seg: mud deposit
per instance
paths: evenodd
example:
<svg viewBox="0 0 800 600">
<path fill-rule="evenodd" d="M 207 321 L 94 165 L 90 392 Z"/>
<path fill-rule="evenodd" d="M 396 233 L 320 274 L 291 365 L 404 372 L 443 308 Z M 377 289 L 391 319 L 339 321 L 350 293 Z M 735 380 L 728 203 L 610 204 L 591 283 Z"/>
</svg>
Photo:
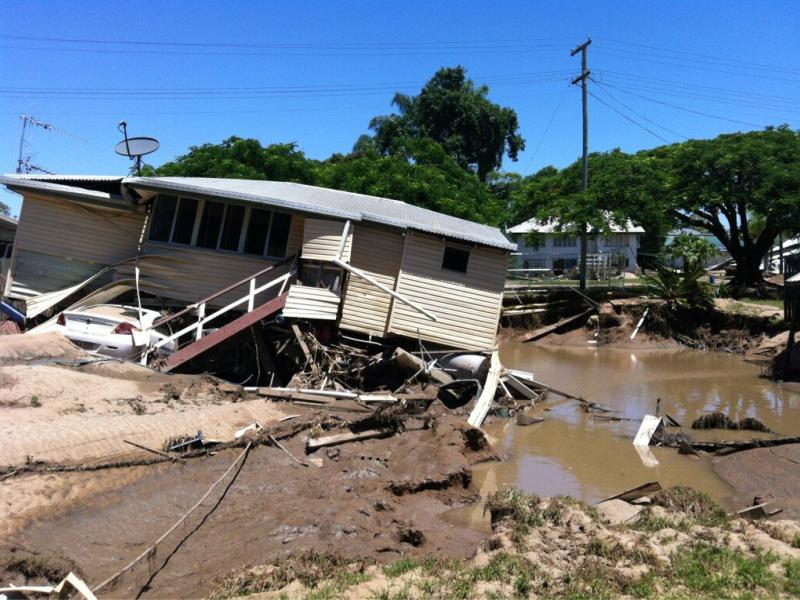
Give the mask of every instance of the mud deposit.
<svg viewBox="0 0 800 600">
<path fill-rule="evenodd" d="M 481 535 L 475 531 L 450 525 L 438 518 L 444 510 L 477 500 L 478 495 L 471 483 L 471 464 L 492 458 L 492 449 L 468 435 L 462 420 L 443 415 L 431 429 L 410 430 L 390 438 L 351 443 L 311 455 L 322 460 L 322 466 L 301 467 L 277 447 L 259 446 L 252 449 L 220 502 L 223 486 L 169 538 L 155 555 L 128 574 L 104 593 L 117 597 L 199 597 L 207 593 L 214 580 L 241 566 L 265 563 L 306 549 L 390 562 L 408 554 L 463 558 L 473 554 Z M 68 556 L 91 585 L 104 580 L 141 553 L 191 507 L 231 464 L 241 450 L 230 450 L 183 465 L 161 465 L 131 485 L 110 491 L 59 517 L 34 523 L 15 538 L 14 547 L 40 553 L 44 557 Z M 296 456 L 304 456 L 304 433 L 283 443 Z M 3 581 L 14 581 L 14 573 L 3 573 Z"/>
</svg>

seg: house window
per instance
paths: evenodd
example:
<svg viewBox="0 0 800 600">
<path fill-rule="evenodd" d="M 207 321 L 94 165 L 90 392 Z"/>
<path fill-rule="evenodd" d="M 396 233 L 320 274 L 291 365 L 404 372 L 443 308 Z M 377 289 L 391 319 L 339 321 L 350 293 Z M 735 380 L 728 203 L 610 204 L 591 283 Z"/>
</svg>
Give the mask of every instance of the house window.
<svg viewBox="0 0 800 600">
<path fill-rule="evenodd" d="M 245 207 L 240 205 L 208 200 L 202 201 L 192 198 L 160 195 L 154 204 L 148 238 L 153 241 L 177 243 L 215 250 L 238 252 L 271 258 L 285 258 L 291 227 L 291 215 L 258 208 Z"/>
<path fill-rule="evenodd" d="M 607 247 L 622 247 L 625 245 L 624 241 L 623 234 L 613 234 L 605 236 L 604 241 L 604 245 Z"/>
<path fill-rule="evenodd" d="M 444 250 L 442 265 L 442 269 L 466 273 L 467 271 L 469 261 L 470 251 L 465 249 L 450 246 L 446 246 Z"/>
<path fill-rule="evenodd" d="M 251 212 L 247 230 L 244 249 L 245 253 L 276 258 L 281 258 L 285 257 L 290 233 L 291 215 L 254 208 Z"/>
<path fill-rule="evenodd" d="M 283 258 L 286 254 L 287 247 L 290 230 L 291 216 L 288 214 L 275 212 L 273 215 L 266 255 L 272 257 L 276 257 Z"/>
<path fill-rule="evenodd" d="M 271 221 L 271 211 L 252 208 L 246 234 L 244 252 L 248 254 L 260 255 L 264 254 Z"/>
<path fill-rule="evenodd" d="M 198 203 L 197 199 L 187 198 L 180 198 L 177 211 L 171 239 L 172 242 L 187 245 L 191 244 Z"/>
<path fill-rule="evenodd" d="M 238 251 L 241 237 L 245 213 L 245 207 L 237 205 L 226 205 L 221 236 L 219 244 L 220 249 L 232 251 Z"/>
<path fill-rule="evenodd" d="M 211 249 L 216 249 L 223 217 L 225 205 L 219 202 L 206 201 L 203 210 L 195 246 Z"/>
<path fill-rule="evenodd" d="M 563 235 L 556 235 L 553 239 L 553 247 L 576 247 L 577 243 L 577 239 L 575 236 Z"/>
<path fill-rule="evenodd" d="M 149 240 L 169 242 L 175 213 L 177 208 L 178 198 L 174 196 L 160 195 L 155 203 L 151 218 L 151 223 L 149 235 Z"/>
</svg>

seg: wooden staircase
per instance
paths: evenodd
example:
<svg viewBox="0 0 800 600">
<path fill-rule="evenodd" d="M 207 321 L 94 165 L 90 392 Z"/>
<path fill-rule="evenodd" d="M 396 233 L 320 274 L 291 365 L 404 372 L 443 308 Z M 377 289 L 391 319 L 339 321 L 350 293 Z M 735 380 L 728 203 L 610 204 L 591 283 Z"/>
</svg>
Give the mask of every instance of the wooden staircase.
<svg viewBox="0 0 800 600">
<path fill-rule="evenodd" d="M 193 339 L 168 356 L 162 370 L 169 371 L 214 347 L 247 328 L 281 311 L 285 305 L 288 294 L 286 290 L 296 275 L 296 257 L 293 256 L 226 287 L 207 297 L 173 314 L 156 321 L 152 327 L 157 327 L 193 312 L 196 320 L 148 348 L 142 355 L 142 363 L 145 364 L 149 353 L 187 336 L 193 336 Z M 229 295 L 247 285 L 247 293 L 210 314 L 206 315 L 208 304 L 224 295 Z M 241 315 L 211 332 L 206 332 L 207 325 L 232 310 L 243 311 Z M 257 297 L 278 286 L 277 295 L 258 304 Z M 268 272 L 271 278 L 267 283 L 257 284 L 257 278 L 263 278 Z"/>
</svg>

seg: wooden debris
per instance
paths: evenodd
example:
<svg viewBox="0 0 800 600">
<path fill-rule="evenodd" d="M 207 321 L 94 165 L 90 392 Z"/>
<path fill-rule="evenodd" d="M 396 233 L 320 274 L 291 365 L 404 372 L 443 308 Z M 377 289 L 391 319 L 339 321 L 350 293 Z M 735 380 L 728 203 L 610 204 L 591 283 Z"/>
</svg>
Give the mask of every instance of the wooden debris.
<svg viewBox="0 0 800 600">
<path fill-rule="evenodd" d="M 378 438 L 389 437 L 395 433 L 395 429 L 385 428 L 375 429 L 354 433 L 350 432 L 325 436 L 317 438 L 313 438 L 309 437 L 306 442 L 306 452 L 312 451 L 322 447 L 331 446 L 352 442 Z"/>
<path fill-rule="evenodd" d="M 291 323 L 291 328 L 305 357 L 313 372 L 318 372 L 319 368 L 314 359 L 301 333 L 297 324 Z"/>
<path fill-rule="evenodd" d="M 307 467 L 310 465 L 307 463 L 302 461 L 297 458 L 276 439 L 273 435 L 268 435 L 271 442 L 285 453 L 295 462 L 303 466 Z"/>
<path fill-rule="evenodd" d="M 784 510 L 780 508 L 769 511 L 765 508 L 772 503 L 770 501 L 758 504 L 757 504 L 735 512 L 735 516 L 747 519 L 764 519 L 769 518 L 780 513 Z"/>
<path fill-rule="evenodd" d="M 662 490 L 662 486 L 657 482 L 648 482 L 646 483 L 622 492 L 621 493 L 596 503 L 598 504 L 612 500 L 623 500 L 627 502 L 631 502 L 638 499 L 646 496 L 650 497 L 658 491 Z"/>
<path fill-rule="evenodd" d="M 181 458 L 174 456 L 168 454 L 164 452 L 150 448 L 140 444 L 127 440 L 123 440 L 123 442 L 140 449 L 153 454 L 170 459 L 170 460 L 175 461 L 181 462 L 182 464 L 186 464 L 186 461 Z"/>
<path fill-rule="evenodd" d="M 517 425 L 522 426 L 527 426 L 545 421 L 545 419 L 541 417 L 530 416 L 518 411 L 516 418 Z"/>
<path fill-rule="evenodd" d="M 495 396 L 501 374 L 502 366 L 499 360 L 499 355 L 498 351 L 493 351 L 491 357 L 490 368 L 482 391 L 468 419 L 469 426 L 480 427 L 487 415 Z"/>
<path fill-rule="evenodd" d="M 640 427 L 634 439 L 633 444 L 635 446 L 650 446 L 651 439 L 663 422 L 661 417 L 657 417 L 652 415 L 645 415 L 641 422 Z"/>
<path fill-rule="evenodd" d="M 554 324 L 543 327 L 535 331 L 529 336 L 521 341 L 526 342 L 532 342 L 542 338 L 556 331 L 562 327 L 588 315 L 595 310 L 594 307 L 578 314 L 561 319 Z"/>
</svg>

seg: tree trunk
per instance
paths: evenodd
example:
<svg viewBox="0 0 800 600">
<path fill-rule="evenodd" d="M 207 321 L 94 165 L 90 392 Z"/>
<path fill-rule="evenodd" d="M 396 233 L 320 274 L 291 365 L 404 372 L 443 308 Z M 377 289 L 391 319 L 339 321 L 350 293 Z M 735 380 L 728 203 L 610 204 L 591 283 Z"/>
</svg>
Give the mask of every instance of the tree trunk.
<svg viewBox="0 0 800 600">
<path fill-rule="evenodd" d="M 736 269 L 733 281 L 734 284 L 740 287 L 759 287 L 764 281 L 761 269 L 761 261 L 764 256 L 756 256 L 751 253 L 743 253 L 743 256 L 736 258 Z"/>
</svg>

